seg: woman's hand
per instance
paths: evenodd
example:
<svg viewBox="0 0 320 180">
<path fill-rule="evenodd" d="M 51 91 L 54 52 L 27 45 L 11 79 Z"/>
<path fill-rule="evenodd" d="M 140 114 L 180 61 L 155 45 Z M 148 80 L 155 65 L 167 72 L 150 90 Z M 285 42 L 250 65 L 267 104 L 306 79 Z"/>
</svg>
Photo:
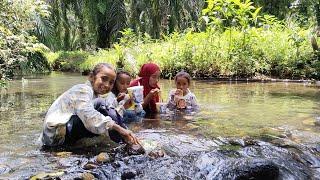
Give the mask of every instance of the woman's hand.
<svg viewBox="0 0 320 180">
<path fill-rule="evenodd" d="M 158 94 L 160 91 L 160 89 L 156 88 L 154 89 L 152 89 L 149 93 L 148 95 L 153 96 L 151 97 L 158 95 Z"/>
<path fill-rule="evenodd" d="M 144 100 L 142 104 L 143 108 L 146 108 L 149 104 L 150 100 L 154 98 L 153 97 L 157 96 L 160 92 L 160 89 L 156 88 L 154 89 L 152 89 L 144 99 Z"/>
</svg>

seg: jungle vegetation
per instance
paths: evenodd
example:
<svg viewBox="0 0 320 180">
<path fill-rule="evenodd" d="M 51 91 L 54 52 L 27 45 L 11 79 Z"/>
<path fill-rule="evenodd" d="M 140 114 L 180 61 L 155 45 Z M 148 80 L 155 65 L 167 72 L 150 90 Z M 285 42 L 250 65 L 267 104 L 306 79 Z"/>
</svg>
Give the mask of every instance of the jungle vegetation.
<svg viewBox="0 0 320 180">
<path fill-rule="evenodd" d="M 183 69 L 189 72 L 195 77 L 205 78 L 210 77 L 249 77 L 274 76 L 280 78 L 311 79 L 320 79 L 319 71 L 320 67 L 317 41 L 320 34 L 320 2 L 315 0 L 149 0 L 1 0 L 0 4 L 0 78 L 2 83 L 16 75 L 47 72 L 53 70 L 86 72 L 97 62 L 106 61 L 135 73 L 141 64 L 148 61 L 153 61 L 161 65 L 164 77 L 171 77 L 178 71 Z"/>
</svg>

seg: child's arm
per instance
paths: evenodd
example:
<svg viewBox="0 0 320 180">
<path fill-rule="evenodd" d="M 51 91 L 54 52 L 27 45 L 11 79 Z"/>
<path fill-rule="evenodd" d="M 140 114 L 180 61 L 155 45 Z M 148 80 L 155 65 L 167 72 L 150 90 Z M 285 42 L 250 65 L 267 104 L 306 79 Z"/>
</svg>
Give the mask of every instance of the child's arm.
<svg viewBox="0 0 320 180">
<path fill-rule="evenodd" d="M 77 89 L 73 92 L 72 96 L 76 97 L 73 101 L 73 103 L 74 113 L 80 118 L 84 125 L 86 129 L 95 134 L 104 134 L 108 132 L 108 129 L 111 129 L 115 123 L 110 116 L 105 116 L 95 109 L 94 105 L 92 101 L 93 97 L 93 92 L 91 88 L 92 87 L 82 87 Z M 104 99 L 99 99 L 102 100 Z"/>
<path fill-rule="evenodd" d="M 124 96 L 120 102 L 117 104 L 120 104 L 116 107 L 115 108 L 121 117 L 123 117 L 124 111 L 130 107 L 132 106 L 132 100 L 128 94 L 124 94 Z"/>
</svg>

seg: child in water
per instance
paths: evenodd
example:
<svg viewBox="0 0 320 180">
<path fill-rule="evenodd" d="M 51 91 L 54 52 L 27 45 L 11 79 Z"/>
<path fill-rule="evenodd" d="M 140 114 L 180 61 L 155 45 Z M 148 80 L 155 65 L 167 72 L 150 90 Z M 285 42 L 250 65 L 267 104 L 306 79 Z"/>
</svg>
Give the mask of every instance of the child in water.
<svg viewBox="0 0 320 180">
<path fill-rule="evenodd" d="M 167 104 L 167 108 L 172 111 L 175 110 L 179 110 L 198 111 L 199 107 L 197 103 L 196 97 L 189 89 L 190 82 L 191 80 L 191 76 L 186 72 L 182 71 L 178 73 L 177 73 L 175 77 L 175 81 L 176 89 L 171 90 L 169 93 L 169 100 Z"/>
<path fill-rule="evenodd" d="M 107 104 L 115 108 L 120 115 L 123 116 L 124 122 L 128 123 L 129 122 L 138 120 L 143 117 L 144 117 L 145 113 L 141 107 L 141 111 L 131 110 L 128 109 L 134 105 L 128 94 L 128 88 L 130 84 L 131 80 L 131 76 L 128 72 L 123 70 L 119 70 L 116 77 L 115 84 L 112 90 L 109 94 L 107 98 Z"/>
</svg>

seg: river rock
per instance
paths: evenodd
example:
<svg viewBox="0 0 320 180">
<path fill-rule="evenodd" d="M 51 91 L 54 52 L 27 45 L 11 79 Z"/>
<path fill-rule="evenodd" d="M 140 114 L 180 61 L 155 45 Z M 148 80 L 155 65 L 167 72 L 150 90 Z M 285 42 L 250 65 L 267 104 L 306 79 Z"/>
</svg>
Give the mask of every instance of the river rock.
<svg viewBox="0 0 320 180">
<path fill-rule="evenodd" d="M 320 126 L 320 117 L 316 117 L 314 124 L 317 126 Z"/>
<path fill-rule="evenodd" d="M 236 162 L 233 163 L 237 165 L 233 165 L 225 168 L 225 170 L 223 170 L 219 176 L 219 177 L 223 177 L 224 179 L 228 179 L 245 180 L 249 179 L 270 180 L 275 180 L 279 178 L 279 167 L 271 161 L 262 159 L 255 159 L 253 160 L 244 160 L 240 163 Z"/>
<path fill-rule="evenodd" d="M 86 172 L 81 174 L 81 179 L 84 180 L 92 180 L 96 178 L 90 173 Z"/>
<path fill-rule="evenodd" d="M 67 157 L 71 157 L 69 156 L 73 153 L 72 152 L 68 152 L 64 151 L 62 152 L 58 152 L 57 151 L 56 156 L 64 158 Z"/>
<path fill-rule="evenodd" d="M 230 139 L 229 142 L 231 145 L 239 146 L 244 147 L 245 147 L 245 141 L 241 139 Z"/>
<path fill-rule="evenodd" d="M 126 170 L 122 173 L 121 178 L 122 180 L 127 179 L 131 179 L 135 178 L 135 177 L 137 174 L 138 173 L 134 170 Z"/>
<path fill-rule="evenodd" d="M 126 149 L 129 155 L 138 155 L 143 154 L 145 153 L 145 149 L 139 144 L 135 144 L 131 145 L 128 144 L 126 147 Z"/>
<path fill-rule="evenodd" d="M 43 172 L 38 174 L 34 176 L 33 175 L 30 179 L 32 180 L 45 179 L 58 179 L 56 178 L 65 174 L 64 172 L 57 172 L 49 173 Z"/>
<path fill-rule="evenodd" d="M 83 167 L 85 170 L 89 170 L 94 169 L 98 167 L 98 165 L 91 162 L 88 162 L 88 163 L 83 166 Z"/>
<path fill-rule="evenodd" d="M 159 157 L 164 157 L 165 153 L 162 149 L 158 149 L 160 150 L 153 150 L 148 153 L 148 156 L 154 159 L 161 158 Z"/>
<path fill-rule="evenodd" d="M 111 159 L 108 153 L 103 152 L 101 153 L 98 155 L 97 154 L 96 161 L 96 162 L 100 163 L 104 163 L 112 161 L 111 160 Z"/>
</svg>

